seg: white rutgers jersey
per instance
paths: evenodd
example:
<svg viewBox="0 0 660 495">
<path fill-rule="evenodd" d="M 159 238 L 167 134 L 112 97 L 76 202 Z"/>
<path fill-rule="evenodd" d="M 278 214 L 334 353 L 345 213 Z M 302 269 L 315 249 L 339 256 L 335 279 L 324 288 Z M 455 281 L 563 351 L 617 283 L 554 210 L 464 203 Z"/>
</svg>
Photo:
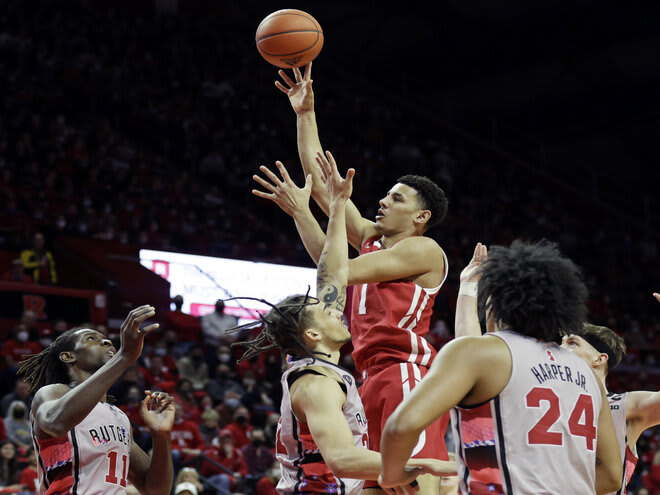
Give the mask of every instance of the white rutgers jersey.
<svg viewBox="0 0 660 495">
<path fill-rule="evenodd" d="M 38 480 L 40 488 L 39 494 L 104 495 L 125 494 L 129 469 L 131 445 L 131 430 L 129 418 L 119 408 L 107 403 L 98 403 L 84 420 L 62 437 L 56 438 L 33 438 L 37 460 Z"/>
<path fill-rule="evenodd" d="M 636 449 L 632 449 L 628 446 L 627 435 L 626 407 L 627 405 L 627 393 L 622 394 L 608 394 L 608 400 L 613 421 L 620 449 L 620 453 L 623 463 L 623 467 L 624 477 L 621 488 L 617 492 L 612 492 L 608 495 L 627 495 L 626 487 L 635 469 L 638 459 Z"/>
<path fill-rule="evenodd" d="M 602 398 L 598 383 L 589 366 L 578 357 L 553 343 L 546 343 L 508 331 L 487 334 L 503 340 L 509 347 L 512 358 L 512 373 L 509 382 L 498 396 L 480 405 L 469 407 L 457 407 L 452 410 L 452 426 L 456 443 L 456 456 L 461 493 L 477 495 L 503 494 L 508 495 L 587 495 L 595 493 L 596 437 Z"/>
<path fill-rule="evenodd" d="M 282 476 L 277 486 L 278 493 L 315 493 L 356 495 L 360 493 L 364 482 L 363 480 L 335 477 L 325 463 L 319 450 L 310 433 L 308 426 L 296 418 L 293 412 L 289 392 L 289 377 L 295 373 L 319 374 L 312 369 L 304 370 L 310 366 L 327 368 L 340 377 L 345 386 L 346 400 L 343 406 L 343 412 L 353 434 L 355 445 L 368 448 L 367 423 L 361 400 L 358 394 L 354 379 L 348 371 L 336 365 L 317 358 L 300 358 L 291 362 L 281 379 L 283 394 L 281 405 L 281 417 L 278 425 L 276 439 L 276 456 L 281 465 Z"/>
</svg>

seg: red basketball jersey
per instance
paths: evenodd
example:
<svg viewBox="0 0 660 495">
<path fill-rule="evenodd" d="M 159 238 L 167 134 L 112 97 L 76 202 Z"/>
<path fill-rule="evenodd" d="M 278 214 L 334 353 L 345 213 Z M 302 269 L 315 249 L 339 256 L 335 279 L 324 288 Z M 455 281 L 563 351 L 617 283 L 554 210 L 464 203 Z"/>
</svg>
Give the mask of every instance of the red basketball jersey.
<svg viewBox="0 0 660 495">
<path fill-rule="evenodd" d="M 428 332 L 434 300 L 447 275 L 448 267 L 447 259 L 443 252 L 445 266 L 442 282 L 435 288 L 424 288 L 410 281 L 398 280 L 357 285 L 353 287 L 351 322 L 351 332 L 353 348 L 353 356 L 357 369 L 362 372 L 374 366 L 383 367 L 394 363 L 409 362 L 428 367 L 437 352 L 424 337 Z M 363 244 L 360 255 L 383 249 L 378 237 L 372 237 Z"/>
</svg>

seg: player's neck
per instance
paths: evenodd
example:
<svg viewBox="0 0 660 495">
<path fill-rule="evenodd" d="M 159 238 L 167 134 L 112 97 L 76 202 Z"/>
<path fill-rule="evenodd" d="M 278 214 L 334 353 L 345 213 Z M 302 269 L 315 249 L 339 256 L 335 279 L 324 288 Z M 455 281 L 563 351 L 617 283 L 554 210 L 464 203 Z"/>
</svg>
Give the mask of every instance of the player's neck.
<svg viewBox="0 0 660 495">
<path fill-rule="evenodd" d="M 380 239 L 381 246 L 385 249 L 387 249 L 391 247 L 398 242 L 406 238 L 416 236 L 420 236 L 423 234 L 413 231 L 407 231 L 394 234 L 383 234 Z"/>
<path fill-rule="evenodd" d="M 317 346 L 313 351 L 313 357 L 335 364 L 339 364 L 340 353 L 340 349 L 331 349 L 326 346 Z"/>
</svg>

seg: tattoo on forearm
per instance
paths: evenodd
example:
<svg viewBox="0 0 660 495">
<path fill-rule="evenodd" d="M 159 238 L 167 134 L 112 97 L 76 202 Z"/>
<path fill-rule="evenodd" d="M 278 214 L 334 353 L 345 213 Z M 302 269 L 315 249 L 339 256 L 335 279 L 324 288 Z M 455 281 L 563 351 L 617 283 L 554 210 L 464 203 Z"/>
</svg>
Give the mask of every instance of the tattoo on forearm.
<svg viewBox="0 0 660 495">
<path fill-rule="evenodd" d="M 317 269 L 317 289 L 320 300 L 324 306 L 324 310 L 333 309 L 343 312 L 345 307 L 346 299 L 346 286 L 337 284 L 333 277 L 329 275 L 325 258 L 326 252 L 322 252 Z"/>
</svg>

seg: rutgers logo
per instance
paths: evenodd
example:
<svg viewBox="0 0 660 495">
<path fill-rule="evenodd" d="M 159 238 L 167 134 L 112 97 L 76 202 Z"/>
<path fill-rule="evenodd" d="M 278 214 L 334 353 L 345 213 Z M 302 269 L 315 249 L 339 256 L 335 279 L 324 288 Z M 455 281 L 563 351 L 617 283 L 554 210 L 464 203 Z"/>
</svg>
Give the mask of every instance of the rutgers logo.
<svg viewBox="0 0 660 495">
<path fill-rule="evenodd" d="M 47 315 L 45 311 L 46 302 L 44 298 L 38 295 L 24 294 L 22 298 L 23 298 L 24 311 L 34 311 L 39 319 L 43 320 L 47 319 Z"/>
<path fill-rule="evenodd" d="M 548 355 L 548 356 L 551 361 L 555 361 L 554 355 L 553 355 L 552 351 L 548 350 L 546 351 Z"/>
</svg>

